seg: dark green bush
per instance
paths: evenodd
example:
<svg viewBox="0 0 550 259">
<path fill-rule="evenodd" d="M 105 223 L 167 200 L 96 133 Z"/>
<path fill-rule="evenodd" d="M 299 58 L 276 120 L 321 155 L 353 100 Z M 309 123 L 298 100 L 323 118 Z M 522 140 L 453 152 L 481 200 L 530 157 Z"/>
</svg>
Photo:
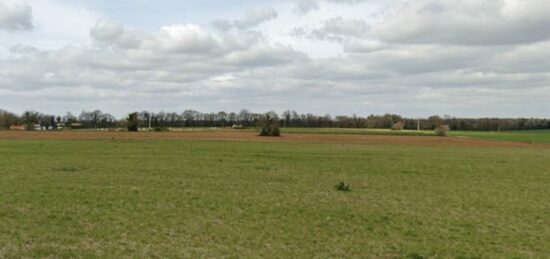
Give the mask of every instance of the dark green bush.
<svg viewBox="0 0 550 259">
<path fill-rule="evenodd" d="M 270 134 L 270 129 L 266 127 L 262 127 L 260 131 L 260 136 L 269 136 Z"/>
<path fill-rule="evenodd" d="M 129 118 L 128 116 L 127 123 L 128 131 L 133 132 L 137 132 L 138 130 L 138 112 L 129 114 Z"/>
<path fill-rule="evenodd" d="M 156 132 L 168 132 L 169 130 L 168 128 L 160 127 L 157 127 L 153 128 L 153 131 Z"/>
<path fill-rule="evenodd" d="M 269 127 L 263 127 L 260 132 L 260 136 L 278 137 L 282 135 L 281 134 L 280 130 L 278 126 L 271 126 Z"/>
<path fill-rule="evenodd" d="M 420 254 L 416 253 L 411 253 L 407 255 L 406 258 L 409 259 L 424 259 L 425 257 Z"/>
<path fill-rule="evenodd" d="M 260 131 L 260 136 L 277 137 L 281 136 L 281 132 L 278 123 L 278 119 L 273 117 L 268 114 L 266 114 L 266 116 L 260 121 L 260 125 L 262 125 L 262 127 Z"/>
</svg>

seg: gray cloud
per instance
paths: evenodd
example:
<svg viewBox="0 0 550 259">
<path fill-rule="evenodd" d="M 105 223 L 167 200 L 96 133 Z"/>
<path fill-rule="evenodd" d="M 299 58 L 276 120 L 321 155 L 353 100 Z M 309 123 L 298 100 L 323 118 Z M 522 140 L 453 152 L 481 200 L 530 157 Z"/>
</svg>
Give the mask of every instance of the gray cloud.
<svg viewBox="0 0 550 259">
<path fill-rule="evenodd" d="M 33 54 L 38 52 L 39 50 L 36 48 L 28 45 L 18 44 L 13 46 L 8 50 L 12 53 L 17 54 Z"/>
<path fill-rule="evenodd" d="M 318 10 L 319 9 L 319 5 L 317 0 L 298 0 L 296 4 L 296 9 L 295 7 L 294 11 L 301 14 L 304 14 L 314 10 Z"/>
<path fill-rule="evenodd" d="M 433 0 L 420 0 L 416 1 L 405 1 L 395 6 L 384 14 L 383 20 L 373 29 L 375 34 L 381 39 L 388 42 L 422 44 L 454 44 L 477 45 L 495 45 L 528 43 L 546 40 L 550 38 L 550 18 L 547 14 L 550 9 L 550 2 L 543 0 L 489 0 L 471 1 L 463 0 L 455 1 Z"/>
<path fill-rule="evenodd" d="M 349 39 L 344 42 L 343 48 L 344 46 L 344 51 L 350 53 L 363 53 L 379 51 L 384 49 L 387 48 L 387 44 L 385 44 L 381 42 L 376 40 L 354 39 Z"/>
<path fill-rule="evenodd" d="M 0 3 L 0 28 L 9 31 L 26 31 L 31 30 L 35 27 L 32 22 L 32 10 L 30 6 L 21 0 L 2 0 Z"/>
<path fill-rule="evenodd" d="M 346 5 L 358 4 L 368 2 L 373 2 L 373 0 L 293 0 L 291 1 L 295 2 L 296 7 L 294 8 L 294 12 L 301 14 L 306 14 L 312 11 L 319 10 L 320 8 L 319 3 L 324 2 L 332 3 L 337 4 L 348 4 Z"/>
<path fill-rule="evenodd" d="M 325 0 L 328 2 L 344 4 L 354 4 L 367 2 L 371 1 L 372 3 L 372 0 Z"/>
</svg>

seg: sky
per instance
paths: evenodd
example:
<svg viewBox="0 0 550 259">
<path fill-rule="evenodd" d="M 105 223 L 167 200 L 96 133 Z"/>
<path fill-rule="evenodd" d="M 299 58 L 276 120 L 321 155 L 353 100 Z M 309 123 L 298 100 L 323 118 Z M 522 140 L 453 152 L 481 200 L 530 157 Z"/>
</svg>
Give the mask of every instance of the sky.
<svg viewBox="0 0 550 259">
<path fill-rule="evenodd" d="M 31 109 L 54 115 L 97 109 L 119 116 L 137 110 L 177 112 L 192 109 L 204 112 L 235 111 L 245 108 L 255 112 L 294 110 L 304 113 L 361 115 L 395 113 L 411 117 L 423 117 L 436 114 L 463 117 L 550 117 L 550 1 L 542 0 L 279 0 L 252 1 L 212 0 L 0 0 L 0 108 L 18 113 Z"/>
</svg>

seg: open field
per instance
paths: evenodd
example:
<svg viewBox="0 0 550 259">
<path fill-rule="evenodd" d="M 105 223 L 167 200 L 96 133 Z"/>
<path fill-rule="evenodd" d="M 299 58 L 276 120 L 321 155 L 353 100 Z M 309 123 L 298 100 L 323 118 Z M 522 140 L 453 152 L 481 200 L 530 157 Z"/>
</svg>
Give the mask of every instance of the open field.
<svg viewBox="0 0 550 259">
<path fill-rule="evenodd" d="M 249 132 L 129 133 L 125 132 L 0 132 L 0 257 L 274 257 L 452 257 L 481 258 L 523 257 L 546 258 L 550 252 L 550 146 L 466 138 L 307 134 L 287 134 L 282 138 L 259 138 Z M 333 186 L 342 181 L 351 185 L 351 192 L 337 192 Z"/>
<path fill-rule="evenodd" d="M 532 130 L 530 131 L 504 131 L 500 132 L 488 131 L 452 131 L 448 134 L 452 137 L 471 138 L 476 139 L 517 142 L 532 144 L 550 144 L 550 130 Z M 421 130 L 423 131 L 409 130 L 394 131 L 387 129 L 376 129 L 354 128 L 284 128 L 280 130 L 285 134 L 309 134 L 340 135 L 358 135 L 381 136 L 435 136 L 434 131 Z M 187 132 L 234 132 L 235 130 L 230 129 L 208 128 L 184 128 L 180 131 Z M 246 129 L 240 131 L 247 132 L 255 132 L 257 129 Z"/>
<path fill-rule="evenodd" d="M 498 147 L 547 147 L 547 145 L 501 141 L 487 140 L 475 138 L 453 137 L 446 138 L 430 136 L 408 136 L 388 135 L 378 134 L 374 135 L 368 134 L 346 134 L 284 133 L 282 137 L 276 138 L 267 138 L 258 136 L 256 132 L 251 130 L 215 130 L 196 129 L 179 132 L 109 132 L 87 131 L 58 131 L 50 132 L 28 131 L 0 131 L 0 139 L 9 140 L 195 140 L 216 141 L 279 142 L 304 143 L 360 144 L 401 144 L 431 146 L 466 146 L 470 147 L 475 146 Z"/>
<path fill-rule="evenodd" d="M 509 141 L 536 144 L 550 144 L 550 130 L 535 130 L 531 131 L 505 131 L 501 132 L 481 131 L 450 131 L 450 137 L 461 137 L 474 138 L 488 140 Z M 419 131 L 411 130 L 395 131 L 384 129 L 347 129 L 339 128 L 335 129 L 327 128 L 287 128 L 282 131 L 288 133 L 311 134 L 346 134 L 369 135 L 409 136 L 434 136 L 434 131 Z"/>
<path fill-rule="evenodd" d="M 522 131 L 500 132 L 471 132 L 463 131 L 451 132 L 450 136 L 454 136 L 469 137 L 490 140 L 508 141 L 528 143 L 543 144 L 550 144 L 550 130 L 534 130 L 532 131 Z"/>
<path fill-rule="evenodd" d="M 375 135 L 410 136 L 434 136 L 434 131 L 424 131 L 408 130 L 394 131 L 387 129 L 375 129 L 353 128 L 286 128 L 282 131 L 286 133 L 311 134 L 347 134 L 370 135 Z"/>
<path fill-rule="evenodd" d="M 494 141 L 517 142 L 531 144 L 550 144 L 550 130 L 533 130 L 531 131 L 504 131 L 500 132 L 484 131 L 452 131 L 449 133 L 450 137 L 467 138 Z M 357 135 L 380 136 L 416 136 L 418 137 L 435 136 L 434 132 L 425 130 L 421 131 L 411 130 L 394 131 L 386 129 L 342 128 L 283 128 L 282 131 L 284 135 L 294 135 L 298 134 L 303 135 Z M 245 132 L 248 134 L 256 132 L 258 129 L 249 129 L 239 130 L 215 128 L 177 128 L 176 131 L 180 132 L 193 133 L 194 137 L 201 133 L 223 133 L 222 139 L 228 139 L 225 137 L 238 132 Z M 86 130 L 66 131 L 64 132 L 97 132 L 97 130 L 91 129 Z M 8 133 L 0 131 L 0 138 L 12 136 Z"/>
</svg>

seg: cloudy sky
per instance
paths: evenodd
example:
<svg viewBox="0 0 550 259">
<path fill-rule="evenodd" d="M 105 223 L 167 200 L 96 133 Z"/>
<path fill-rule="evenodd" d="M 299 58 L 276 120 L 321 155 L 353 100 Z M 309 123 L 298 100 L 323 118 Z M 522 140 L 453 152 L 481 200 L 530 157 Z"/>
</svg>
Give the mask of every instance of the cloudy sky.
<svg viewBox="0 0 550 259">
<path fill-rule="evenodd" d="M 367 114 L 397 113 L 409 116 L 425 116 L 435 114 L 468 117 L 498 116 L 505 117 L 550 117 L 550 0 L 269 0 L 261 1 L 243 0 L 0 0 L 0 108 L 19 113 L 29 109 L 58 114 L 98 108 L 119 116 L 131 111 L 179 111 L 194 109 L 206 112 L 235 111 L 245 108 L 258 112 L 291 109 L 318 114 Z"/>
</svg>

